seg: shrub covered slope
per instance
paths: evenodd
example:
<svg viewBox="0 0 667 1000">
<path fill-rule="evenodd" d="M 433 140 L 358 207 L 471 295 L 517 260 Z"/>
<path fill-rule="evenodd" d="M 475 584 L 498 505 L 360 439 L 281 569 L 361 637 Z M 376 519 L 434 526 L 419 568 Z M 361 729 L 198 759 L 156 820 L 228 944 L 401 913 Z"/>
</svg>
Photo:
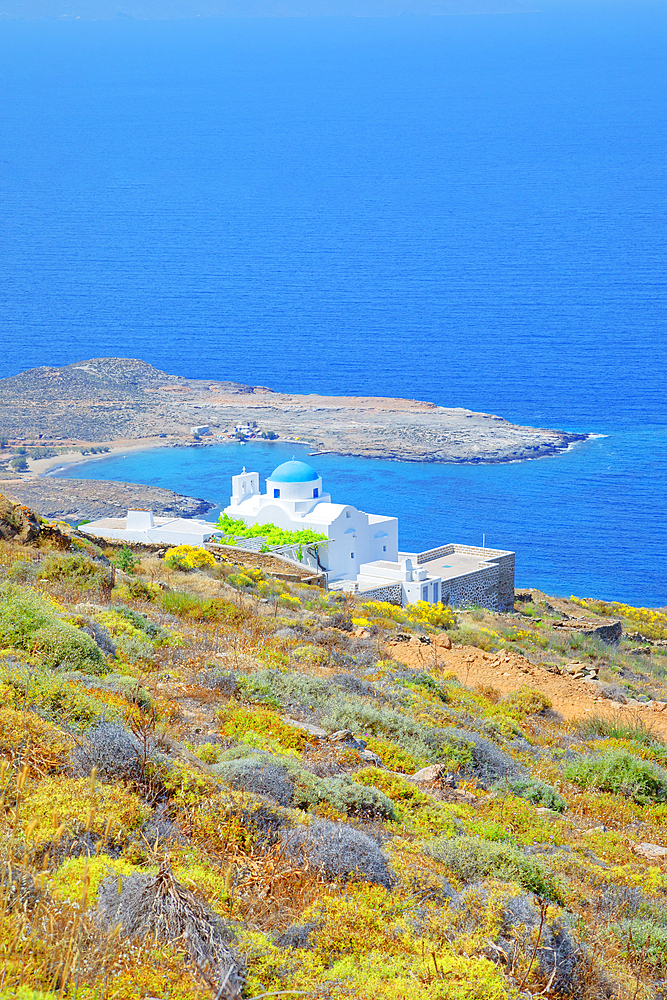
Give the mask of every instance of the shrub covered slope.
<svg viewBox="0 0 667 1000">
<path fill-rule="evenodd" d="M 658 612 L 524 595 L 513 615 L 422 606 L 403 609 L 280 581 L 253 568 L 209 558 L 103 551 L 75 532 L 53 527 L 26 542 L 0 540 L 0 998 L 230 1000 L 275 994 L 329 1000 L 483 1000 L 541 996 L 641 1000 L 667 996 L 667 714 L 656 710 L 663 695 L 665 616 Z M 567 609 L 620 617 L 630 638 L 613 647 L 560 625 Z M 594 708 L 577 720 L 545 693 L 550 677 L 576 676 Z M 509 659 L 529 678 L 507 691 Z M 472 684 L 465 671 L 485 662 L 488 676 Z"/>
</svg>

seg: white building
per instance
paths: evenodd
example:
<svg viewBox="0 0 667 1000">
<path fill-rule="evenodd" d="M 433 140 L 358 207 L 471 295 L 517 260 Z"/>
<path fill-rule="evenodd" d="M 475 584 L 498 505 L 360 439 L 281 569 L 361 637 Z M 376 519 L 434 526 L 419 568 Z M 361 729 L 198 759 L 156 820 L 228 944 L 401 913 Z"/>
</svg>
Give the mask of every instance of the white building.
<svg viewBox="0 0 667 1000">
<path fill-rule="evenodd" d="M 240 519 L 248 526 L 274 524 L 286 530 L 310 529 L 326 537 L 326 545 L 281 547 L 282 556 L 301 559 L 301 565 L 326 574 L 328 587 L 354 592 L 363 597 L 405 605 L 423 601 L 461 606 L 475 604 L 502 611 L 514 608 L 514 552 L 449 543 L 421 553 L 400 552 L 398 546 L 398 519 L 365 512 L 349 504 L 333 503 L 316 471 L 305 462 L 292 460 L 278 466 L 266 481 L 266 493 L 260 493 L 259 473 L 243 471 L 232 478 L 232 495 L 224 513 L 235 519 Z M 154 517 L 150 511 L 129 511 L 126 518 L 99 519 L 80 529 L 91 535 L 137 542 L 202 545 L 221 532 L 214 523 L 196 519 Z"/>
<path fill-rule="evenodd" d="M 362 564 L 381 559 L 396 561 L 398 557 L 398 518 L 368 514 L 351 505 L 333 503 L 329 494 L 324 491 L 321 478 L 311 466 L 303 462 L 292 460 L 279 465 L 266 481 L 266 493 L 261 493 L 258 473 L 245 471 L 232 478 L 232 495 L 225 513 L 234 518 L 241 518 L 247 526 L 271 522 L 286 530 L 310 529 L 326 536 L 328 545 L 321 547 L 318 566 L 327 573 L 329 582 L 356 579 Z"/>
<path fill-rule="evenodd" d="M 151 511 L 139 510 L 128 510 L 126 518 L 102 518 L 80 526 L 80 532 L 105 538 L 116 539 L 147 544 L 165 544 L 174 545 L 187 544 L 200 547 L 216 533 L 216 526 L 210 522 L 192 518 L 179 518 L 155 517 Z"/>
<path fill-rule="evenodd" d="M 247 526 L 271 522 L 287 530 L 309 528 L 326 536 L 328 544 L 318 547 L 316 569 L 326 571 L 328 587 L 351 591 L 373 599 L 388 600 L 405 605 L 421 601 L 461 604 L 474 603 L 499 610 L 511 608 L 514 602 L 514 552 L 451 544 L 417 554 L 398 551 L 398 518 L 362 512 L 352 505 L 333 503 L 330 495 L 324 491 L 322 479 L 312 467 L 304 462 L 292 460 L 281 464 L 266 481 L 266 493 L 261 493 L 258 473 L 245 471 L 232 478 L 232 495 L 225 513 L 234 518 L 241 518 Z"/>
</svg>

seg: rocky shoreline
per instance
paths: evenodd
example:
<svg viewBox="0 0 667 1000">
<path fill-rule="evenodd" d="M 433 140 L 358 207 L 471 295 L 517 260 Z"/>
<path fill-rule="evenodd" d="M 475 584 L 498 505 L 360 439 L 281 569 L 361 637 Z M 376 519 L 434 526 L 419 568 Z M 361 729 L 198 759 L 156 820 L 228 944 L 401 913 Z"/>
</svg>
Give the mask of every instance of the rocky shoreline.
<svg viewBox="0 0 667 1000">
<path fill-rule="evenodd" d="M 216 506 L 201 498 L 191 498 L 163 488 L 120 482 L 41 477 L 34 479 L 3 484 L 3 493 L 15 503 L 29 507 L 43 517 L 73 521 L 106 517 L 124 517 L 129 509 L 152 509 L 157 516 L 202 517 Z"/>
<path fill-rule="evenodd" d="M 226 436 L 236 425 L 256 424 L 258 433 L 274 432 L 282 441 L 293 441 L 317 451 L 357 457 L 443 463 L 506 463 L 556 455 L 589 435 L 511 424 L 500 416 L 441 406 L 425 401 L 387 398 L 281 394 L 261 386 L 249 386 L 238 382 L 188 379 L 162 372 L 145 362 L 134 359 L 105 358 L 79 362 L 60 368 L 39 367 L 0 381 L 0 434 L 16 444 L 29 441 L 42 445 L 73 446 L 80 442 L 107 443 L 162 439 L 163 443 L 181 444 L 192 439 L 191 426 L 208 425 L 212 435 Z"/>
</svg>

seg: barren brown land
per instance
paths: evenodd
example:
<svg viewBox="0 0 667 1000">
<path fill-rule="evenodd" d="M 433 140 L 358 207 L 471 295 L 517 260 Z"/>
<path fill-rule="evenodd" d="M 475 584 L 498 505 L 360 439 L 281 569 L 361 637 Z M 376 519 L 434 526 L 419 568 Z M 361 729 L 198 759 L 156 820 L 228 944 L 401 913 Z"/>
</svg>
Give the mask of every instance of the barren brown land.
<svg viewBox="0 0 667 1000">
<path fill-rule="evenodd" d="M 274 431 L 284 440 L 296 440 L 315 449 L 344 455 L 423 462 L 496 463 L 555 455 L 588 435 L 514 425 L 499 416 L 409 399 L 281 394 L 268 388 L 229 381 L 195 380 L 167 374 L 138 359 L 105 358 L 83 361 L 60 368 L 40 367 L 0 381 L 0 434 L 14 442 L 37 441 L 41 444 L 72 442 L 113 442 L 122 439 L 142 440 L 162 434 L 177 442 L 190 434 L 192 425 L 207 424 L 215 434 L 249 421 L 257 423 L 259 431 Z"/>
</svg>

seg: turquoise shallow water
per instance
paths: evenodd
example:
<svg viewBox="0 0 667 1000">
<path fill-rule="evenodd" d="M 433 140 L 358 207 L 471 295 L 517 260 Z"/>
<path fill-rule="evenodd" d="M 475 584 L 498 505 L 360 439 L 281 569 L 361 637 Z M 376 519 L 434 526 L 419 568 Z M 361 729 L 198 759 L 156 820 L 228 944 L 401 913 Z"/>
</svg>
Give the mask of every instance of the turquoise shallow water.
<svg viewBox="0 0 667 1000">
<path fill-rule="evenodd" d="M 230 477 L 244 465 L 266 477 L 276 465 L 295 454 L 316 466 L 334 500 L 349 502 L 370 512 L 399 516 L 399 544 L 408 549 L 424 549 L 443 542 L 481 544 L 483 532 L 488 546 L 517 551 L 516 577 L 518 586 L 537 586 L 552 594 L 602 597 L 651 606 L 664 605 L 667 595 L 664 521 L 655 515 L 655 493 L 663 488 L 667 461 L 655 462 L 649 471 L 634 469 L 636 434 L 621 433 L 580 444 L 557 458 L 495 466 L 430 465 L 354 459 L 330 455 L 308 458 L 308 450 L 280 443 L 226 444 L 203 449 L 165 448 L 99 460 L 72 467 L 65 473 L 73 477 L 106 478 L 157 485 L 226 505 L 231 491 Z M 667 433 L 647 430 L 643 448 L 666 455 Z"/>
</svg>

